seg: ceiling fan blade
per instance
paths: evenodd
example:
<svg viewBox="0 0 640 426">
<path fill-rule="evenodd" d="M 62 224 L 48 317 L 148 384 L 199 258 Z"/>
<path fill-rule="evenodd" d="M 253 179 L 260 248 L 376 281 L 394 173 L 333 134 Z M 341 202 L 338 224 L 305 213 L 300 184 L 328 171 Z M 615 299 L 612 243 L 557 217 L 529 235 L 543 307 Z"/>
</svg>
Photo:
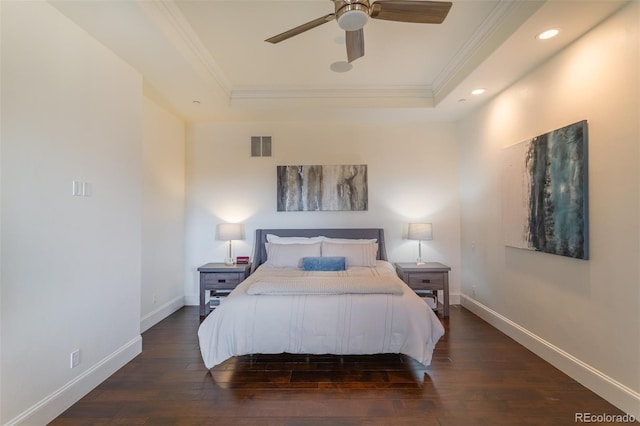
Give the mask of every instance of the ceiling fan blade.
<svg viewBox="0 0 640 426">
<path fill-rule="evenodd" d="M 439 24 L 443 22 L 452 6 L 452 2 L 424 1 L 379 0 L 371 5 L 370 10 L 370 18 L 402 22 Z"/>
<path fill-rule="evenodd" d="M 363 29 L 355 31 L 346 31 L 346 40 L 347 54 L 348 62 L 352 62 L 360 57 L 364 56 L 364 38 Z"/>
<path fill-rule="evenodd" d="M 265 40 L 267 42 L 273 43 L 275 44 L 302 33 L 319 26 L 334 19 L 335 19 L 335 14 L 331 13 L 306 23 L 294 28 L 272 37 Z"/>
</svg>

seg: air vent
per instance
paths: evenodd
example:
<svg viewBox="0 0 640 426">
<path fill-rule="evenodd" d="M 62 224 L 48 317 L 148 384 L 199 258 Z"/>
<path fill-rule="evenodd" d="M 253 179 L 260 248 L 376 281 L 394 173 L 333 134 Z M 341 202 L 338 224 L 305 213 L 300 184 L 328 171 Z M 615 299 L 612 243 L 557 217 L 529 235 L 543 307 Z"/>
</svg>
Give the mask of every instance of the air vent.
<svg viewBox="0 0 640 426">
<path fill-rule="evenodd" d="M 251 157 L 271 157 L 272 147 L 272 140 L 271 136 L 251 136 Z"/>
</svg>

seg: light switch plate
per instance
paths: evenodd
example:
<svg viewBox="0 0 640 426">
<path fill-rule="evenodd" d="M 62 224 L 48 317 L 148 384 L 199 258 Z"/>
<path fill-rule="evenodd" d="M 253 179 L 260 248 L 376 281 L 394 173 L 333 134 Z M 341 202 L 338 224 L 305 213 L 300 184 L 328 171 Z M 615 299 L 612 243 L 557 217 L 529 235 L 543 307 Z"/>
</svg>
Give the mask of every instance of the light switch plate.
<svg viewBox="0 0 640 426">
<path fill-rule="evenodd" d="M 82 188 L 83 186 L 81 181 L 77 181 L 76 180 L 72 181 L 72 195 L 75 196 L 82 196 L 83 189 Z"/>
<path fill-rule="evenodd" d="M 89 182 L 82 182 L 82 196 L 86 197 L 90 197 L 92 194 L 92 184 Z"/>
</svg>

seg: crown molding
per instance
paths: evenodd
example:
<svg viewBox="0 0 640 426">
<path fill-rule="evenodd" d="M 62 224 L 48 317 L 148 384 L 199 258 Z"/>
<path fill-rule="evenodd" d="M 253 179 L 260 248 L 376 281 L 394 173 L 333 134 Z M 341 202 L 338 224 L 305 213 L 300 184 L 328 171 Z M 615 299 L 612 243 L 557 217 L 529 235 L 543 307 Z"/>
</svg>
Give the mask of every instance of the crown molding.
<svg viewBox="0 0 640 426">
<path fill-rule="evenodd" d="M 433 97 L 433 92 L 429 86 L 358 86 L 356 87 L 350 86 L 251 86 L 239 87 L 232 89 L 231 95 L 232 99 L 269 98 L 408 98 L 414 98 L 429 99 Z"/>
<path fill-rule="evenodd" d="M 275 86 L 253 87 L 234 86 L 217 63 L 182 13 L 174 0 L 154 0 L 142 3 L 144 8 L 160 26 L 171 41 L 185 56 L 191 64 L 206 80 L 222 89 L 231 105 L 247 105 L 252 101 L 309 99 L 311 103 L 319 103 L 328 104 L 329 100 L 348 102 L 356 99 L 385 100 L 386 104 L 393 103 L 413 105 L 420 104 L 432 107 L 438 104 L 447 96 L 480 64 L 488 57 L 495 48 L 517 29 L 519 25 L 538 9 L 546 0 L 519 2 L 511 0 L 500 0 L 491 13 L 478 28 L 475 33 L 438 75 L 432 85 L 416 86 L 307 87 Z"/>
<path fill-rule="evenodd" d="M 499 2 L 461 49 L 454 55 L 452 59 L 441 71 L 433 81 L 433 91 L 436 104 L 438 104 L 448 95 L 474 70 L 525 21 L 546 2 L 546 0 L 524 1 L 501 0 Z"/>
<path fill-rule="evenodd" d="M 209 81 L 213 80 L 224 92 L 229 98 L 232 91 L 232 84 L 218 65 L 210 53 L 180 10 L 174 0 L 154 0 L 139 2 L 142 6 L 155 21 L 163 30 L 169 39 L 187 58 L 191 64 L 197 70 Z"/>
<path fill-rule="evenodd" d="M 356 87 L 348 86 L 317 86 L 313 87 L 275 86 L 259 86 L 233 88 L 231 95 L 231 106 L 290 106 L 294 105 L 321 106 L 336 105 L 357 107 L 368 106 L 374 103 L 378 106 L 389 107 L 433 107 L 433 92 L 429 86 L 362 86 Z"/>
<path fill-rule="evenodd" d="M 142 2 L 146 11 L 153 17 L 177 48 L 184 52 L 193 66 L 206 71 L 206 77 L 219 85 L 227 96 L 231 105 L 247 105 L 253 100 L 258 102 L 270 99 L 287 100 L 299 99 L 322 100 L 324 104 L 329 100 L 348 102 L 355 99 L 386 100 L 387 104 L 405 104 L 426 106 L 433 106 L 433 91 L 431 86 L 401 86 L 317 87 L 266 86 L 262 87 L 234 87 L 230 81 L 211 55 L 177 5 L 174 0 Z"/>
</svg>

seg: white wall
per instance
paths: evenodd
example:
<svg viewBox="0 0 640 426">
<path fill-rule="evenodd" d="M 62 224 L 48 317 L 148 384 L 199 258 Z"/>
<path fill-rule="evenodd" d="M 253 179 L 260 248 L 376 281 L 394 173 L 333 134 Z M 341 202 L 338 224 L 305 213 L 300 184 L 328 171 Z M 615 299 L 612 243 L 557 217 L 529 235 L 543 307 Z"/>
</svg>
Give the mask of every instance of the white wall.
<svg viewBox="0 0 640 426">
<path fill-rule="evenodd" d="M 45 424 L 105 378 L 140 352 L 141 200 L 142 81 L 140 75 L 68 20 L 46 2 L 1 2 L 2 62 L 1 267 L 1 339 L 2 343 L 0 424 Z M 72 180 L 91 182 L 91 197 L 72 197 Z M 80 365 L 70 369 L 70 352 L 80 349 Z"/>
<path fill-rule="evenodd" d="M 462 290 L 465 304 L 627 412 L 640 417 L 640 278 L 638 266 L 640 248 L 639 169 L 639 66 L 638 2 L 633 2 L 628 7 L 590 32 L 567 49 L 531 73 L 460 124 L 462 239 Z M 589 193 L 591 258 L 587 261 L 505 247 L 501 238 L 500 154 L 504 147 L 583 119 L 589 120 Z"/>
<path fill-rule="evenodd" d="M 183 306 L 184 298 L 183 272 L 184 268 L 184 207 L 185 185 L 185 125 L 183 121 L 145 97 L 143 101 L 143 196 L 141 308 L 141 331 L 144 331 Z"/>
<path fill-rule="evenodd" d="M 434 241 L 423 242 L 423 258 L 451 265 L 451 292 L 456 296 L 459 290 L 459 248 L 458 151 L 453 124 L 447 123 L 360 123 L 354 115 L 352 123 L 302 123 L 298 122 L 198 124 L 190 125 L 187 140 L 187 211 L 185 282 L 186 303 L 197 304 L 198 286 L 197 267 L 205 263 L 223 261 L 227 242 L 215 240 L 215 226 L 222 222 L 244 222 L 248 240 L 234 242 L 235 255 L 252 255 L 255 228 L 383 227 L 385 231 L 388 254 L 391 261 L 414 261 L 418 254 L 417 241 L 402 240 L 402 233 L 409 221 L 431 221 L 434 227 Z M 276 166 L 292 164 L 368 164 L 369 209 L 365 212 L 276 212 Z M 250 157 L 250 136 L 270 135 L 273 139 L 273 157 Z"/>
<path fill-rule="evenodd" d="M 417 255 L 417 243 L 401 239 L 407 221 L 426 220 L 434 223 L 435 240 L 425 243 L 423 257 L 451 265 L 451 293 L 465 292 L 465 304 L 551 360 L 636 417 L 640 379 L 639 305 L 640 253 L 638 146 L 638 6 L 636 2 L 462 122 L 458 130 L 449 123 L 361 123 L 306 123 L 292 122 L 204 124 L 190 126 L 186 152 L 187 210 L 180 210 L 180 133 L 183 125 L 176 118 L 142 98 L 141 76 L 44 2 L 0 2 L 2 25 L 2 108 L 0 198 L 1 306 L 0 423 L 44 424 L 140 351 L 140 331 L 174 308 L 181 296 L 179 282 L 180 216 L 186 216 L 183 276 L 187 302 L 197 304 L 197 266 L 225 258 L 225 242 L 215 240 L 215 225 L 226 220 L 246 223 L 248 240 L 236 244 L 236 254 L 252 255 L 254 229 L 261 227 L 384 227 L 391 261 L 412 261 Z M 588 262 L 505 248 L 500 239 L 499 156 L 503 147 L 586 117 L 590 126 L 591 258 Z M 276 165 L 365 163 L 369 166 L 369 211 L 276 213 Z M 256 135 L 273 135 L 273 158 L 250 158 L 249 137 Z M 71 197 L 71 180 L 91 182 L 92 197 Z M 69 353 L 81 349 L 81 364 L 70 370 Z"/>
</svg>

